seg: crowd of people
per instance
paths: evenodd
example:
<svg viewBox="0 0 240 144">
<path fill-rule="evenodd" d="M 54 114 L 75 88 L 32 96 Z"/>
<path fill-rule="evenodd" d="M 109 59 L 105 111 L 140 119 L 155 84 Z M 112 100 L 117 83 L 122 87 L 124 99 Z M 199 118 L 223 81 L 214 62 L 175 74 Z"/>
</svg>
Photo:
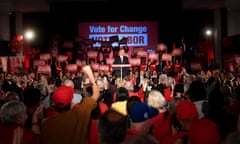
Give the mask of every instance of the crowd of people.
<svg viewBox="0 0 240 144">
<path fill-rule="evenodd" d="M 240 143 L 240 84 L 240 75 L 236 72 L 224 71 L 215 65 L 206 70 L 202 70 L 193 74 L 188 72 L 184 66 L 182 65 L 176 69 L 149 70 L 149 69 L 134 71 L 130 69 L 124 72 L 124 76 L 120 77 L 119 73 L 115 75 L 101 71 L 84 70 L 77 73 L 72 73 L 61 71 L 56 75 L 37 74 L 33 72 L 26 74 L 3 73 L 0 78 L 1 93 L 0 98 L 1 102 L 0 119 L 0 143 L 9 144 L 65 144 L 69 143 L 74 144 L 135 144 L 139 143 L 158 144 L 235 144 Z"/>
</svg>

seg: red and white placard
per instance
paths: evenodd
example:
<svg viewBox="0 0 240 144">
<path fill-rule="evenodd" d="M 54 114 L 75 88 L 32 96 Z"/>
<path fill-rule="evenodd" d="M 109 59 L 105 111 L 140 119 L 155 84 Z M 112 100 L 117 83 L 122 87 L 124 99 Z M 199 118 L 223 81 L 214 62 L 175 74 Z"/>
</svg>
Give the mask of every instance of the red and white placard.
<svg viewBox="0 0 240 144">
<path fill-rule="evenodd" d="M 9 57 L 10 61 L 10 72 L 15 72 L 16 68 L 23 68 L 24 57 L 22 56 L 18 56 L 16 57 Z"/>
<path fill-rule="evenodd" d="M 172 55 L 167 53 L 163 53 L 165 54 L 162 54 L 162 61 L 172 61 Z"/>
<path fill-rule="evenodd" d="M 158 60 L 158 54 L 154 52 L 150 53 L 149 52 L 148 58 L 151 60 Z"/>
<path fill-rule="evenodd" d="M 131 58 L 130 57 L 129 62 L 132 66 L 140 66 L 141 64 L 141 59 L 139 58 Z"/>
<path fill-rule="evenodd" d="M 78 65 L 76 64 L 67 64 L 65 68 L 66 71 L 69 72 L 77 72 L 78 70 Z"/>
<path fill-rule="evenodd" d="M 97 63 L 91 63 L 91 67 L 93 71 L 98 71 L 99 69 L 99 64 Z"/>
<path fill-rule="evenodd" d="M 51 59 L 51 54 L 49 53 L 43 53 L 45 54 L 40 54 L 40 59 L 42 60 L 46 60 L 46 61 Z"/>
<path fill-rule="evenodd" d="M 59 62 L 66 62 L 68 58 L 68 56 L 66 55 L 58 55 L 57 60 Z"/>
<path fill-rule="evenodd" d="M 174 48 L 172 51 L 172 55 L 175 56 L 181 56 L 182 54 L 182 48 Z"/>
<path fill-rule="evenodd" d="M 191 62 L 191 70 L 196 71 L 202 70 L 201 63 L 199 62 Z"/>
<path fill-rule="evenodd" d="M 98 55 L 98 51 L 93 50 L 89 50 L 87 53 L 88 58 L 92 59 L 90 58 L 92 58 L 96 59 Z"/>
<path fill-rule="evenodd" d="M 139 50 L 137 53 L 137 57 L 147 57 L 147 52 L 144 50 Z"/>
<path fill-rule="evenodd" d="M 99 65 L 99 70 L 102 71 L 106 71 L 106 72 L 110 70 L 109 67 L 109 65 L 106 65 L 103 64 Z"/>
<path fill-rule="evenodd" d="M 161 43 L 157 45 L 157 51 L 163 51 L 167 50 L 167 48 L 166 44 L 162 43 Z"/>
<path fill-rule="evenodd" d="M 45 63 L 46 65 L 45 60 L 34 60 L 33 63 L 34 68 L 35 67 L 39 65 L 44 65 Z"/>
<path fill-rule="evenodd" d="M 106 64 L 112 65 L 114 61 L 114 59 L 112 58 L 106 58 Z"/>
<path fill-rule="evenodd" d="M 51 69 L 50 65 L 39 65 L 37 71 L 37 73 L 46 74 L 50 74 L 51 73 Z"/>
</svg>

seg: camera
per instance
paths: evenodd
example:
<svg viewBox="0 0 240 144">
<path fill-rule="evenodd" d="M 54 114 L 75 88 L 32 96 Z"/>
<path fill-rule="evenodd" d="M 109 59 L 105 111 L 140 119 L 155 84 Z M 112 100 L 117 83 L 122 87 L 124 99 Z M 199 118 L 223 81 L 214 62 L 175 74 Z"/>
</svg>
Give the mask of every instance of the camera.
<svg viewBox="0 0 240 144">
<path fill-rule="evenodd" d="M 150 92 L 152 88 L 152 86 L 150 85 L 147 86 L 147 91 Z"/>
</svg>

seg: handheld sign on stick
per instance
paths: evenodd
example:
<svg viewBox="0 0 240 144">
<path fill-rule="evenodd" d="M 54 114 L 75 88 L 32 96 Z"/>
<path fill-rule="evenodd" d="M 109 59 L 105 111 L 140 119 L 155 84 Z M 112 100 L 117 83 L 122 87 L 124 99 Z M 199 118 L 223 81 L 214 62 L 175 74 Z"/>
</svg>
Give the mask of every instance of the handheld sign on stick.
<svg viewBox="0 0 240 144">
<path fill-rule="evenodd" d="M 86 65 L 82 67 L 83 72 L 86 73 L 89 78 L 90 82 L 93 82 L 91 83 L 95 84 L 95 79 L 91 68 L 90 65 Z"/>
</svg>

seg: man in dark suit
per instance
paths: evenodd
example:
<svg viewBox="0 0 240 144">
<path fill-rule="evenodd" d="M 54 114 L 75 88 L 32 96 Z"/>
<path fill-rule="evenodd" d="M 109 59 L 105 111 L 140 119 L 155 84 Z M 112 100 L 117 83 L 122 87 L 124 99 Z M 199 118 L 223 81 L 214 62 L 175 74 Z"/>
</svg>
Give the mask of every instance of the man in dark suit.
<svg viewBox="0 0 240 144">
<path fill-rule="evenodd" d="M 120 49 L 119 51 L 119 55 L 116 57 L 115 58 L 113 64 L 129 64 L 129 62 L 128 58 L 125 54 L 125 50 L 124 49 Z M 121 77 L 121 68 L 120 66 L 118 67 L 114 67 L 113 70 L 115 71 L 113 71 L 115 76 L 117 77 Z M 130 67 L 122 67 L 122 78 L 123 78 L 128 75 L 130 71 Z"/>
</svg>

